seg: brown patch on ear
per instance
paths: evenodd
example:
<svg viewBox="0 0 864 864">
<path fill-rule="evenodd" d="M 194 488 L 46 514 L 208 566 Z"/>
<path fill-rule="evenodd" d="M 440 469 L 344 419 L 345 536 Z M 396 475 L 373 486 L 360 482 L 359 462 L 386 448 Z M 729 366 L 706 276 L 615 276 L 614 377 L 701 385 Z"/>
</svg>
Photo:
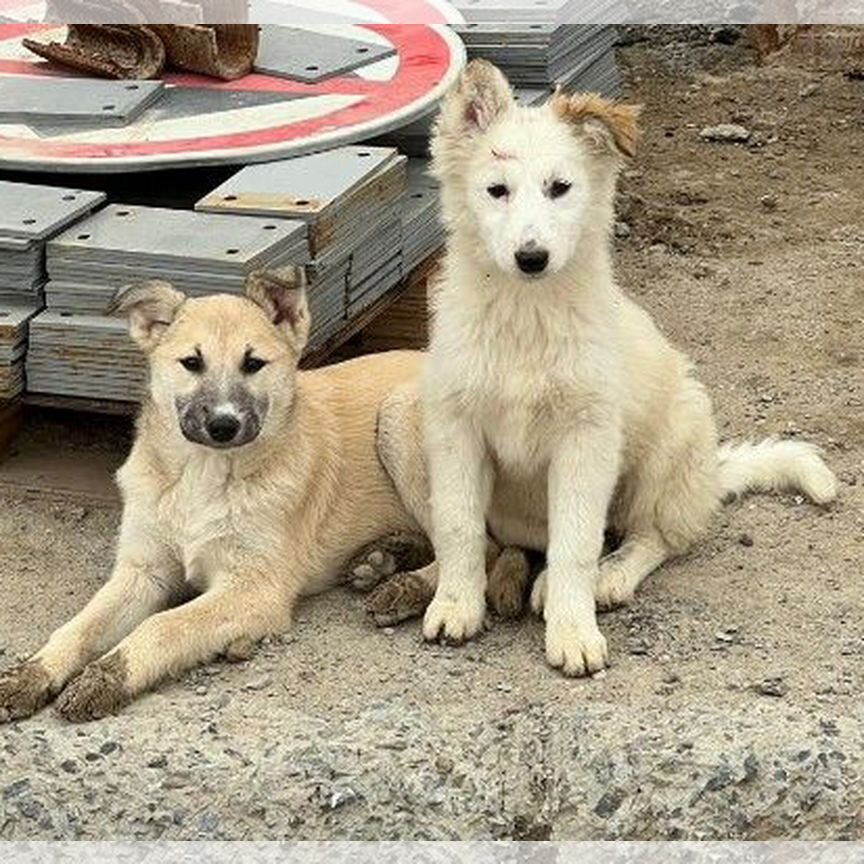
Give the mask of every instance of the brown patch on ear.
<svg viewBox="0 0 864 864">
<path fill-rule="evenodd" d="M 287 334 L 295 348 L 301 353 L 306 343 L 311 325 L 306 293 L 307 278 L 304 268 L 297 266 L 268 271 L 256 271 L 247 278 L 245 289 L 246 296 L 263 310 L 275 326 Z"/>
<path fill-rule="evenodd" d="M 154 348 L 174 320 L 179 309 L 186 299 L 185 295 L 176 289 L 169 283 L 157 280 L 152 280 L 123 287 L 117 291 L 107 310 L 108 316 L 125 317 L 129 320 L 129 334 L 142 350 L 149 352 Z"/>
<path fill-rule="evenodd" d="M 600 143 L 610 146 L 619 153 L 627 157 L 635 156 L 641 133 L 638 126 L 638 119 L 642 110 L 641 106 L 627 105 L 608 100 L 595 93 L 582 93 L 569 96 L 559 91 L 553 98 L 552 107 L 558 116 L 572 124 L 582 128 L 587 135 Z"/>
</svg>

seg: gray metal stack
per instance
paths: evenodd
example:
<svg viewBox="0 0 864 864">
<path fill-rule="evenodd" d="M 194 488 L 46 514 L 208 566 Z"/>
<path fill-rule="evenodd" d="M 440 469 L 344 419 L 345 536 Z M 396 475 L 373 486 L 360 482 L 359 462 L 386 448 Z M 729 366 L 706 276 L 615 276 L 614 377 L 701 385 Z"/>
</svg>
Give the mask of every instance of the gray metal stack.
<svg viewBox="0 0 864 864">
<path fill-rule="evenodd" d="M 24 360 L 27 350 L 28 327 L 30 320 L 38 313 L 38 308 L 34 303 L 20 302 L 5 302 L 0 305 L 0 399 L 8 399 L 16 396 L 24 390 Z"/>
<path fill-rule="evenodd" d="M 44 311 L 31 322 L 27 366 L 28 392 L 94 399 L 131 402 L 140 401 L 146 379 L 146 360 L 129 336 L 127 322 L 104 316 Z"/>
<path fill-rule="evenodd" d="M 403 208 L 403 220 L 402 227 L 404 240 L 403 251 L 405 271 L 411 272 L 445 244 L 445 232 L 441 217 L 440 191 L 437 181 L 429 175 L 430 162 L 423 159 L 411 159 L 408 168 L 408 190 Z"/>
<path fill-rule="evenodd" d="M 18 395 L 24 388 L 24 361 L 27 345 L 28 323 L 43 306 L 42 289 L 46 278 L 44 262 L 46 242 L 76 220 L 89 213 L 104 202 L 105 194 L 73 189 L 0 181 L 0 399 Z"/>
<path fill-rule="evenodd" d="M 144 362 L 126 335 L 126 324 L 103 316 L 118 287 L 145 279 L 164 279 L 193 297 L 220 292 L 242 294 L 247 276 L 253 271 L 309 262 L 307 227 L 302 221 L 252 218 L 113 204 L 51 241 L 47 249 L 47 268 L 50 279 L 46 286 L 47 310 L 32 320 L 27 365 L 28 390 L 32 392 L 128 401 L 139 399 Z"/>
<path fill-rule="evenodd" d="M 308 226 L 310 251 L 310 305 L 313 318 L 312 349 L 326 343 L 351 319 L 395 287 L 403 277 L 401 209 L 406 191 L 406 158 L 390 147 L 353 146 L 293 159 L 246 167 L 197 203 L 198 211 L 225 212 L 304 220 Z"/>
<path fill-rule="evenodd" d="M 540 16 L 540 6 L 524 9 L 514 8 L 509 11 L 485 5 L 484 0 L 465 9 L 466 26 L 458 28 L 470 58 L 484 58 L 499 66 L 515 87 L 549 91 L 559 86 L 569 91 L 575 90 L 597 92 L 610 96 L 617 94 L 620 83 L 614 52 L 617 33 L 612 25 L 568 24 L 566 17 L 554 14 L 554 9 L 548 9 L 545 18 Z M 535 17 L 526 17 L 533 11 Z"/>
</svg>

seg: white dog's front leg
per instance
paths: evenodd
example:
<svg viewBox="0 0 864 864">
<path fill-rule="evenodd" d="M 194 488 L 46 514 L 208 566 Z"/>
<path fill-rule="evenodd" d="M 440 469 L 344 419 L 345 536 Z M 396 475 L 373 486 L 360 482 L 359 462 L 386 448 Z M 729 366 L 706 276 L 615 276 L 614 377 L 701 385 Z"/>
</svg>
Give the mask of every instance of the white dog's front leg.
<svg viewBox="0 0 864 864">
<path fill-rule="evenodd" d="M 426 441 L 429 460 L 433 537 L 439 573 L 439 580 L 435 595 L 425 614 L 423 633 L 427 640 L 443 639 L 459 642 L 472 638 L 482 627 L 485 616 L 486 571 L 485 558 L 487 540 L 485 522 L 492 486 L 492 471 L 481 432 L 467 417 L 436 411 L 433 424 L 427 425 Z"/>
<path fill-rule="evenodd" d="M 569 676 L 582 676 L 602 670 L 607 665 L 607 645 L 597 625 L 594 597 L 608 508 L 617 481 L 620 455 L 620 432 L 617 426 L 585 424 L 561 443 L 552 458 L 549 471 L 549 547 L 545 610 L 546 628 L 546 652 L 548 663 Z"/>
</svg>

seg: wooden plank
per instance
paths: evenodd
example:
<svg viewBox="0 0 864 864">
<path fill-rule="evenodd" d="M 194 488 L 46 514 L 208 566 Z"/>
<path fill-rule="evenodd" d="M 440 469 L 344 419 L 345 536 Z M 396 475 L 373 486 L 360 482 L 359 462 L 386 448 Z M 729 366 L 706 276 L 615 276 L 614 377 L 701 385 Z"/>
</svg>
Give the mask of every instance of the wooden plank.
<svg viewBox="0 0 864 864">
<path fill-rule="evenodd" d="M 428 346 L 430 313 L 428 300 L 430 284 L 437 274 L 442 255 L 439 250 L 412 274 L 401 296 L 362 332 L 362 349 L 365 353 L 392 350 L 423 350 Z"/>
</svg>

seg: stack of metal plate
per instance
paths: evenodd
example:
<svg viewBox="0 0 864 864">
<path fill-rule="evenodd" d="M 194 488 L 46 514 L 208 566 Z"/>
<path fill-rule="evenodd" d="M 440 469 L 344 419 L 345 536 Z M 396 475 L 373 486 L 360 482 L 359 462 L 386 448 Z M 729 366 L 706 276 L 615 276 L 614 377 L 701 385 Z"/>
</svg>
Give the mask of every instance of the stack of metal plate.
<svg viewBox="0 0 864 864">
<path fill-rule="evenodd" d="M 350 146 L 314 155 L 246 167 L 196 204 L 196 210 L 217 213 L 227 212 L 304 220 L 308 224 L 310 253 L 310 301 L 313 319 L 312 349 L 328 341 L 354 315 L 370 305 L 400 282 L 403 274 L 401 209 L 407 185 L 407 159 L 392 147 Z"/>
<path fill-rule="evenodd" d="M 548 90 L 560 85 L 568 90 L 582 90 L 614 95 L 620 85 L 614 61 L 614 50 L 617 34 L 614 26 L 560 24 L 553 18 L 545 20 L 523 20 L 507 18 L 500 20 L 471 20 L 459 30 L 471 58 L 484 58 L 498 65 L 515 86 Z"/>
<path fill-rule="evenodd" d="M 244 217 L 145 207 L 111 205 L 48 243 L 47 268 L 50 280 L 45 289 L 48 308 L 53 311 L 98 314 L 104 312 L 117 289 L 132 282 L 153 278 L 166 280 L 192 297 L 218 292 L 241 293 L 249 273 L 255 270 L 279 267 L 291 263 L 303 264 L 310 261 L 306 225 L 301 221 Z"/>
<path fill-rule="evenodd" d="M 27 368 L 27 387 L 29 392 L 117 401 L 140 401 L 146 381 L 146 360 L 129 337 L 127 322 L 112 318 L 45 311 L 31 321 Z"/>
<path fill-rule="evenodd" d="M 609 19 L 609 0 L 554 0 L 451 0 L 453 6 L 460 12 L 468 23 L 480 22 L 523 21 L 534 23 L 550 22 L 561 25 L 575 23 L 591 23 Z"/>
<path fill-rule="evenodd" d="M 24 388 L 24 360 L 27 350 L 28 323 L 38 312 L 39 308 L 36 304 L 19 301 L 11 302 L 0 302 L 0 399 L 8 399 L 18 395 Z"/>
<path fill-rule="evenodd" d="M 409 162 L 408 173 L 408 190 L 403 208 L 403 258 L 405 273 L 411 272 L 435 251 L 443 246 L 445 241 L 445 232 L 441 217 L 440 191 L 437 181 L 429 175 L 429 161 L 420 159 L 413 159 Z"/>
<path fill-rule="evenodd" d="M 106 196 L 102 193 L 55 187 L 0 181 L 0 302 L 28 300 L 36 302 L 40 299 L 40 291 L 45 281 L 44 252 L 46 241 L 103 203 Z"/>
</svg>

